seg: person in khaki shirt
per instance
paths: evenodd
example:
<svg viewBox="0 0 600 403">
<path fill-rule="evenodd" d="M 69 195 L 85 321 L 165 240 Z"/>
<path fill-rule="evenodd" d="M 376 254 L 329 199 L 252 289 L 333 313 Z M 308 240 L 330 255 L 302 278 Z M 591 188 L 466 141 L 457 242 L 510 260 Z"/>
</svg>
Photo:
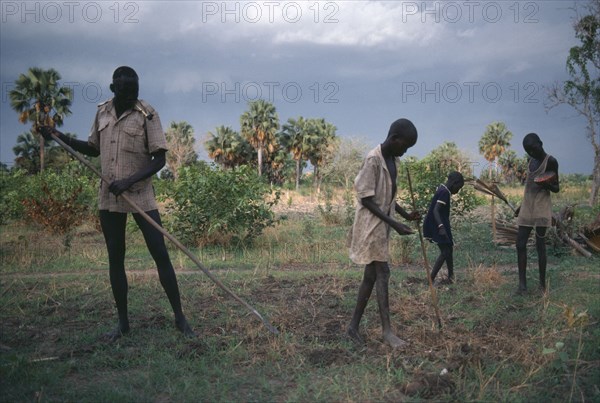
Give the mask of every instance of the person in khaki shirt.
<svg viewBox="0 0 600 403">
<path fill-rule="evenodd" d="M 135 203 L 161 226 L 161 222 L 152 185 L 152 176 L 165 166 L 167 146 L 165 137 L 158 114 L 151 106 L 142 100 L 138 100 L 139 82 L 137 73 L 131 67 L 121 66 L 114 71 L 110 88 L 115 97 L 100 105 L 93 123 L 88 142 L 70 138 L 50 127 L 43 128 L 42 133 L 46 139 L 51 139 L 50 132 L 54 132 L 64 142 L 77 151 L 90 156 L 100 156 L 102 175 L 110 180 L 110 185 L 102 182 L 99 192 L 99 217 L 108 252 L 110 281 L 118 313 L 117 327 L 103 336 L 110 342 L 129 332 L 127 300 L 128 286 L 124 265 L 125 251 L 125 233 L 127 213 L 132 213 L 137 224 L 141 230 L 148 248 L 157 266 L 160 281 L 167 295 L 175 315 L 176 328 L 190 338 L 195 336 L 182 311 L 177 279 L 162 234 L 135 211 L 120 195 L 125 192 Z"/>
<path fill-rule="evenodd" d="M 374 286 L 376 286 L 378 304 L 382 325 L 383 340 L 394 348 L 400 347 L 406 343 L 393 333 L 390 323 L 388 289 L 390 272 L 388 264 L 389 258 L 389 242 L 390 230 L 393 229 L 401 235 L 406 235 L 414 233 L 409 227 L 395 220 L 393 216 L 395 211 L 408 220 L 419 220 L 420 216 L 418 212 L 408 213 L 396 202 L 397 187 L 396 183 L 397 175 L 396 158 L 401 156 L 417 142 L 417 131 L 412 122 L 406 119 L 399 119 L 392 123 L 386 140 L 367 155 L 354 183 L 358 201 L 354 222 L 349 235 L 349 246 L 350 258 L 354 263 L 366 265 L 362 282 L 359 289 L 357 301 L 351 322 L 347 330 L 347 335 L 361 346 L 365 342 L 358 332 L 359 324 Z"/>
</svg>

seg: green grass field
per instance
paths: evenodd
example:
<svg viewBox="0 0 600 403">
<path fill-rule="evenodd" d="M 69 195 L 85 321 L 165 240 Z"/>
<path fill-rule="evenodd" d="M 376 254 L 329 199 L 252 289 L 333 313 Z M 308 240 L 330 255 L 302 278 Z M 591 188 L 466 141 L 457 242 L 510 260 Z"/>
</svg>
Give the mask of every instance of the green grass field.
<svg viewBox="0 0 600 403">
<path fill-rule="evenodd" d="M 61 240 L 47 235 L 35 226 L 15 223 L 1 227 L 0 401 L 155 402 L 218 401 L 516 401 L 529 402 L 600 401 L 600 259 L 576 256 L 568 249 L 549 240 L 548 294 L 537 292 L 537 266 L 534 248 L 530 248 L 528 273 L 529 295 L 517 296 L 516 254 L 513 248 L 501 248 L 492 243 L 485 207 L 483 213 L 455 221 L 457 284 L 437 288 L 443 328 L 437 326 L 420 254 L 418 238 L 393 236 L 390 297 L 393 326 L 409 346 L 396 351 L 382 344 L 377 306 L 373 297 L 360 327 L 368 345 L 358 348 L 344 337 L 362 276 L 362 268 L 349 262 L 345 245 L 347 225 L 326 225 L 319 215 L 291 214 L 276 227 L 270 229 L 250 247 L 214 247 L 193 250 L 211 271 L 279 328 L 280 335 L 271 335 L 259 320 L 221 291 L 177 249 L 170 248 L 182 295 L 184 310 L 199 337 L 187 340 L 175 331 L 171 310 L 139 231 L 129 229 L 126 265 L 128 272 L 131 334 L 110 345 L 98 339 L 115 324 L 116 315 L 108 278 L 108 264 L 102 235 L 90 226 L 80 227 L 68 251 Z M 436 250 L 429 245 L 429 260 L 436 259 Z M 589 217 L 598 211 L 584 210 Z"/>
</svg>

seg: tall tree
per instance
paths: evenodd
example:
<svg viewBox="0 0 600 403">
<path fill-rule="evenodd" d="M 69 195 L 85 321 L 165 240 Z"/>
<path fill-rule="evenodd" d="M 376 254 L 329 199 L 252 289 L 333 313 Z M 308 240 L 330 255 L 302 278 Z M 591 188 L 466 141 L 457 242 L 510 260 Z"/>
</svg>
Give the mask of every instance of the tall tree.
<svg viewBox="0 0 600 403">
<path fill-rule="evenodd" d="M 305 131 L 307 138 L 308 147 L 307 156 L 314 169 L 314 183 L 318 193 L 320 190 L 320 185 L 321 177 L 319 169 L 324 165 L 332 160 L 338 145 L 338 140 L 336 136 L 336 132 L 337 128 L 332 124 L 327 122 L 322 118 L 317 119 L 308 119 L 305 127 Z"/>
<path fill-rule="evenodd" d="M 15 155 L 15 166 L 24 170 L 31 174 L 38 173 L 40 168 L 40 138 L 31 131 L 27 131 L 18 135 L 13 151 Z M 59 170 L 67 164 L 70 159 L 67 153 L 62 152 L 62 148 L 58 145 L 49 144 L 47 141 L 43 149 L 46 156 L 46 167 Z M 66 136 L 73 138 L 76 137 L 70 133 L 65 133 Z"/>
<path fill-rule="evenodd" d="M 566 65 L 570 78 L 562 84 L 555 84 L 549 92 L 547 108 L 549 109 L 562 104 L 570 106 L 586 120 L 586 134 L 594 150 L 594 164 L 592 178 L 592 188 L 589 202 L 592 207 L 598 202 L 598 195 L 600 188 L 600 0 L 593 0 L 582 6 L 576 6 L 577 17 L 574 23 L 575 36 L 580 41 L 579 45 L 571 48 L 567 58 Z M 584 16 L 579 16 L 580 11 L 579 7 L 583 7 Z"/>
<path fill-rule="evenodd" d="M 293 175 L 294 170 L 294 162 L 288 149 L 284 146 L 285 140 L 281 132 L 276 132 L 274 141 L 266 148 L 266 151 L 264 161 L 265 169 L 263 172 L 267 177 L 270 183 L 281 185 L 289 178 Z"/>
<path fill-rule="evenodd" d="M 181 167 L 189 165 L 196 161 L 198 156 L 195 150 L 195 141 L 193 128 L 188 122 L 184 121 L 176 122 L 172 121 L 166 132 L 166 136 L 168 151 L 166 155 L 166 163 L 174 178 L 178 179 L 178 172 Z"/>
<path fill-rule="evenodd" d="M 32 133 L 32 131 L 28 131 L 18 135 L 15 146 L 13 147 L 13 151 L 16 157 L 15 160 L 15 166 L 25 170 L 31 174 L 39 172 L 40 150 L 40 146 L 39 137 Z"/>
<path fill-rule="evenodd" d="M 295 177 L 295 183 L 296 189 L 298 191 L 304 163 L 307 158 L 307 153 L 309 149 L 308 141 L 308 136 L 306 136 L 306 119 L 300 116 L 297 119 L 291 118 L 282 126 L 281 139 L 284 148 L 292 154 L 292 159 L 296 162 Z"/>
<path fill-rule="evenodd" d="M 258 175 L 262 176 L 262 171 L 263 155 L 266 147 L 269 147 L 273 142 L 275 138 L 275 134 L 279 128 L 279 118 L 274 105 L 264 100 L 261 99 L 249 102 L 249 110 L 243 113 L 240 119 L 241 127 L 241 133 L 256 150 L 258 159 Z"/>
<path fill-rule="evenodd" d="M 462 173 L 466 177 L 473 175 L 473 166 L 471 166 L 471 160 L 463 151 L 459 149 L 456 143 L 446 141 L 434 149 L 430 153 L 430 160 L 434 161 L 439 166 L 433 167 L 440 172 L 442 179 L 452 170 L 456 170 Z"/>
<path fill-rule="evenodd" d="M 353 181 L 359 171 L 365 155 L 365 151 L 369 148 L 358 139 L 354 139 L 340 138 L 339 144 L 330 164 L 322 167 L 321 172 L 323 179 L 330 183 L 335 183 L 344 187 L 346 191 L 351 190 Z"/>
<path fill-rule="evenodd" d="M 72 92 L 71 88 L 60 86 L 58 82 L 61 78 L 60 74 L 54 69 L 45 70 L 35 67 L 31 67 L 26 74 L 21 74 L 15 82 L 15 88 L 9 92 L 11 107 L 19 114 L 19 121 L 24 124 L 28 121 L 33 123 L 32 130 L 36 134 L 40 125 L 61 126 L 65 116 L 70 114 Z M 44 154 L 45 142 L 40 134 L 39 151 L 40 171 L 44 171 Z"/>
<path fill-rule="evenodd" d="M 493 169 L 497 173 L 498 159 L 510 146 L 510 141 L 512 138 L 512 133 L 508 130 L 503 122 L 493 122 L 487 126 L 485 131 L 482 137 L 479 141 L 479 151 L 487 161 L 493 164 L 489 168 L 489 174 L 491 178 Z"/>
<path fill-rule="evenodd" d="M 507 183 L 512 183 L 516 181 L 522 182 L 525 178 L 527 166 L 527 159 L 524 157 L 518 157 L 514 150 L 508 150 L 499 158 L 498 163 L 502 171 L 502 175 Z"/>
<path fill-rule="evenodd" d="M 204 146 L 208 153 L 208 156 L 213 159 L 215 163 L 225 168 L 231 168 L 242 165 L 251 165 L 256 154 L 253 148 L 246 139 L 242 137 L 239 133 L 228 127 L 221 125 L 215 129 L 215 132 L 209 132 L 208 137 L 204 144 Z"/>
</svg>

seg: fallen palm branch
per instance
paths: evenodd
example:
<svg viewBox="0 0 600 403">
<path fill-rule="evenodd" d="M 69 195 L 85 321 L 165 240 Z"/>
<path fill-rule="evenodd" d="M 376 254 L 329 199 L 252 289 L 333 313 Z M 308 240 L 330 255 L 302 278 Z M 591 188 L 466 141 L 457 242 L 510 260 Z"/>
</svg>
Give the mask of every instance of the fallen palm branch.
<svg viewBox="0 0 600 403">
<path fill-rule="evenodd" d="M 496 220 L 495 223 L 496 233 L 496 237 L 495 242 L 498 244 L 506 244 L 515 245 L 516 243 L 518 232 L 518 226 L 507 221 L 501 220 Z"/>
<path fill-rule="evenodd" d="M 592 256 L 591 252 L 585 249 L 585 247 L 573 239 L 572 235 L 571 226 L 575 211 L 574 206 L 566 206 L 560 209 L 559 213 L 554 213 L 552 217 L 553 224 L 556 228 L 557 234 L 560 240 L 567 245 L 571 247 L 580 254 L 588 258 Z"/>
<path fill-rule="evenodd" d="M 577 234 L 586 244 L 579 243 L 571 234 L 570 227 L 574 214 L 574 210 L 573 206 L 568 206 L 563 208 L 557 213 L 553 214 L 552 224 L 556 231 L 556 235 L 560 241 L 572 248 L 581 255 L 587 257 L 591 257 L 592 253 L 586 249 L 586 245 L 595 252 L 600 252 L 600 225 L 597 229 L 597 234 L 593 242 L 589 239 L 581 232 Z M 497 233 L 495 243 L 503 245 L 515 245 L 518 234 L 518 226 L 510 222 L 503 220 L 495 220 L 495 226 Z M 588 234 L 593 233 L 588 230 Z M 598 241 L 598 245 L 594 244 Z"/>
<path fill-rule="evenodd" d="M 584 233 L 580 232 L 578 235 L 581 237 L 589 248 L 598 253 L 600 253 L 600 235 L 596 235 L 593 239 L 589 239 Z"/>
<path fill-rule="evenodd" d="M 472 185 L 475 189 L 490 196 L 494 196 L 503 201 L 510 207 L 513 212 L 517 211 L 513 205 L 512 205 L 504 194 L 495 183 L 490 185 L 479 179 L 475 178 L 476 179 L 471 179 Z"/>
<path fill-rule="evenodd" d="M 580 235 L 589 248 L 596 252 L 600 253 L 600 214 L 598 214 L 596 220 L 592 223 L 584 227 L 579 235 Z"/>
</svg>

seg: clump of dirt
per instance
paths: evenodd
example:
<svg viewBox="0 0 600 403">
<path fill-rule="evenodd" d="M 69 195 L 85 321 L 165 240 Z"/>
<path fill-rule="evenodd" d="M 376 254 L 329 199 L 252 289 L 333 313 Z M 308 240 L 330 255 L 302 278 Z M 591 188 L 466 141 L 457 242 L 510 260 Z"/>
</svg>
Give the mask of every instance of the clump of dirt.
<svg viewBox="0 0 600 403">
<path fill-rule="evenodd" d="M 205 354 L 209 349 L 208 345 L 202 340 L 194 339 L 185 344 L 177 353 L 177 357 L 182 359 L 197 358 Z"/>
<path fill-rule="evenodd" d="M 155 308 L 151 308 L 147 314 L 142 316 L 138 324 L 136 323 L 137 326 L 142 329 L 163 328 L 163 327 L 174 326 L 174 322 L 169 321 L 162 312 L 160 312 Z"/>
<path fill-rule="evenodd" d="M 428 285 L 428 279 L 423 276 L 423 277 L 408 276 L 404 281 L 405 286 L 420 285 Z"/>
<path fill-rule="evenodd" d="M 416 396 L 416 395 L 427 398 L 431 398 L 439 395 L 450 394 L 455 390 L 455 384 L 447 373 L 442 374 L 432 373 L 419 373 L 414 375 L 412 380 L 403 387 L 403 392 L 407 395 L 412 396 Z"/>
<path fill-rule="evenodd" d="M 348 350 L 340 348 L 331 348 L 329 349 L 315 349 L 305 353 L 305 357 L 312 365 L 320 367 L 328 366 L 336 364 L 345 364 L 350 362 L 351 358 Z"/>
<path fill-rule="evenodd" d="M 463 343 L 459 345 L 457 343 L 452 349 L 446 361 L 446 367 L 449 372 L 461 371 L 465 367 L 470 364 L 477 361 L 480 355 L 480 347 L 478 346 L 467 343 Z"/>
</svg>

